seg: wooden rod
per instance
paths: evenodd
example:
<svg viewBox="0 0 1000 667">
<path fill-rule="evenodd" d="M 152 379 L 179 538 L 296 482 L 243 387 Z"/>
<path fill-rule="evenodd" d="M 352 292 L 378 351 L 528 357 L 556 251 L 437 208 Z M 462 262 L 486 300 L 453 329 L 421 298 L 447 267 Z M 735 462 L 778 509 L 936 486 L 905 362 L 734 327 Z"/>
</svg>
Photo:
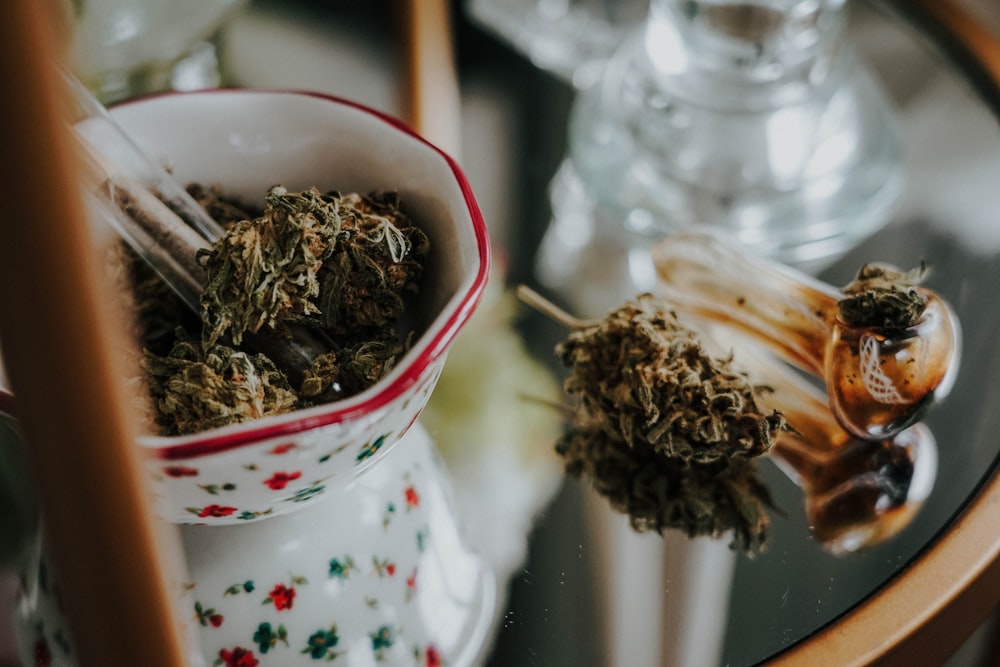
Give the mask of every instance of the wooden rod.
<svg viewBox="0 0 1000 667">
<path fill-rule="evenodd" d="M 403 117 L 418 133 L 456 159 L 460 159 L 461 143 L 461 99 L 455 64 L 451 23 L 448 0 L 399 0 L 403 68 L 402 95 Z"/>
<path fill-rule="evenodd" d="M 78 187 L 67 121 L 60 114 L 61 81 L 56 70 L 58 55 L 49 4 L 32 0 L 6 0 L 0 6 L 0 92 L 6 103 L 0 107 L 0 162 L 6 167 L 0 188 L 0 346 L 15 395 L 45 525 L 47 548 L 58 583 L 78 663 L 82 667 L 130 665 L 181 667 L 186 651 L 174 605 L 178 560 L 179 546 L 153 517 L 123 381 L 122 332 L 106 299 L 97 252 L 90 235 Z"/>
<path fill-rule="evenodd" d="M 979 61 L 985 70 L 993 77 L 994 81 L 1000 81 L 1000 37 L 987 28 L 974 14 L 961 4 L 952 0 L 913 0 L 913 10 L 923 12 L 934 22 L 957 37 L 962 43 Z M 901 10 L 906 12 L 905 5 L 900 5 Z"/>
</svg>

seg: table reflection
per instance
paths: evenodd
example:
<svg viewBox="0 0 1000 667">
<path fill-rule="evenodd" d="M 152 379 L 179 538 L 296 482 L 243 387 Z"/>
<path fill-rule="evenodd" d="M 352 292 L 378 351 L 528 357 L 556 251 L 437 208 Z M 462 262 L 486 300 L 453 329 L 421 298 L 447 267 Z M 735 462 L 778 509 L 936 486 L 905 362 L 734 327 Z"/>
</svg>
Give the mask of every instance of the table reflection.
<svg viewBox="0 0 1000 667">
<path fill-rule="evenodd" d="M 999 284 L 1000 231 L 991 218 L 1000 197 L 992 185 L 1000 181 L 1000 144 L 995 119 L 970 86 L 924 37 L 896 18 L 855 4 L 849 31 L 898 113 L 908 176 L 900 210 L 880 233 L 820 270 L 819 277 L 833 285 L 847 284 L 861 264 L 875 259 L 906 267 L 925 261 L 932 269 L 926 284 L 952 303 L 963 326 L 965 360 L 949 398 L 925 420 L 941 451 L 936 481 L 920 512 L 897 536 L 857 553 L 837 555 L 824 548 L 811 531 L 802 489 L 774 464 L 761 465 L 761 472 L 781 511 L 773 517 L 768 552 L 751 560 L 728 549 L 728 540 L 690 540 L 678 534 L 638 535 L 584 484 L 565 478 L 551 501 L 543 505 L 526 543 L 473 514 L 469 519 L 471 533 L 505 535 L 510 579 L 507 601 L 500 614 L 488 665 L 750 665 L 780 653 L 856 606 L 915 557 L 943 530 L 992 468 L 1000 445 L 993 436 L 999 419 L 989 408 L 1000 388 L 987 380 L 997 374 L 1000 352 L 993 338 L 1000 310 L 986 286 Z M 548 186 L 566 151 L 566 117 L 576 93 L 567 83 L 538 69 L 457 12 L 457 44 L 464 98 L 463 163 L 486 215 L 508 283 L 537 284 L 535 256 L 550 217 Z M 387 28 L 373 12 L 344 18 L 317 2 L 303 2 L 295 12 L 278 2 L 259 2 L 235 24 L 229 39 L 232 75 L 239 84 L 296 86 L 329 90 L 393 111 L 392 61 L 374 37 Z M 552 348 L 566 332 L 542 318 L 524 314 L 519 322 L 532 354 L 554 367 Z M 467 468 L 455 481 L 461 495 Z"/>
<path fill-rule="evenodd" d="M 996 119 L 961 76 L 937 54 L 923 37 L 892 18 L 859 7 L 852 26 L 863 54 L 885 85 L 900 116 L 909 177 L 901 210 L 885 229 L 820 272 L 820 277 L 834 285 L 845 284 L 863 263 L 877 259 L 906 267 L 922 260 L 933 269 L 928 283 L 955 306 L 964 331 L 965 360 L 951 396 L 926 419 L 940 446 L 940 467 L 932 492 L 912 524 L 891 540 L 850 556 L 831 555 L 815 538 L 802 507 L 802 490 L 773 467 L 762 471 L 784 514 L 774 520 L 770 551 L 758 559 L 727 558 L 717 548 L 713 564 L 699 568 L 706 581 L 676 578 L 685 561 L 705 562 L 713 546 L 630 534 L 621 517 L 610 516 L 587 488 L 570 481 L 533 533 L 532 554 L 523 576 L 514 578 L 511 607 L 500 634 L 495 665 L 532 661 L 536 664 L 753 664 L 779 653 L 849 611 L 914 558 L 944 529 L 993 467 L 997 452 L 993 416 L 986 413 L 996 391 L 990 384 L 999 355 L 991 333 L 998 315 L 985 285 L 996 284 L 996 227 L 990 219 L 997 202 L 988 183 L 998 176 Z M 712 614 L 722 614 L 726 623 L 712 625 Z M 529 328 L 538 341 L 546 335 Z M 583 523 L 575 533 L 567 526 Z"/>
</svg>

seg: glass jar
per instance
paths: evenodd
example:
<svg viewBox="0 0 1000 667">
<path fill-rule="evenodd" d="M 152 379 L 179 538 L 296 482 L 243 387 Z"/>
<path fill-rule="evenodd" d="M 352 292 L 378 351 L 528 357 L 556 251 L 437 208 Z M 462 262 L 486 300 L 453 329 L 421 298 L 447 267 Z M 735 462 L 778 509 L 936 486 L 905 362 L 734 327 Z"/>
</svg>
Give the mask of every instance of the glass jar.
<svg viewBox="0 0 1000 667">
<path fill-rule="evenodd" d="M 71 32 L 70 58 L 72 70 L 105 104 L 146 94 L 170 89 L 189 90 L 220 86 L 221 78 L 218 48 L 219 33 L 236 12 L 246 5 L 248 0 L 76 0 L 69 9 Z"/>
<path fill-rule="evenodd" d="M 537 273 L 542 284 L 563 294 L 581 317 L 601 314 L 624 297 L 653 288 L 654 274 L 647 252 L 651 242 L 678 229 L 703 224 L 719 228 L 760 254 L 803 267 L 834 258 L 876 231 L 891 218 L 905 183 L 901 145 L 892 112 L 878 84 L 852 48 L 846 32 L 847 13 L 842 0 L 653 0 L 646 23 L 626 40 L 607 63 L 599 82 L 579 95 L 570 114 L 567 155 L 551 185 L 553 219 L 539 250 Z"/>
<path fill-rule="evenodd" d="M 524 54 L 538 67 L 549 71 L 577 87 L 587 87 L 596 80 L 605 62 L 621 42 L 646 16 L 650 0 L 467 0 L 466 5 L 470 17 Z"/>
</svg>

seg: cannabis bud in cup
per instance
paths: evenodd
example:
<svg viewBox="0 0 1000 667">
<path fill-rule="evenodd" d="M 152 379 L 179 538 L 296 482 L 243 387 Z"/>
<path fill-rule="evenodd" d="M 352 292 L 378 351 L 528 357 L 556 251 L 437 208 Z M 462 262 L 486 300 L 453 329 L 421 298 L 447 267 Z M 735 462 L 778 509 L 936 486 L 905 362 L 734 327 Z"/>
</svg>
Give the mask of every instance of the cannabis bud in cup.
<svg viewBox="0 0 1000 667">
<path fill-rule="evenodd" d="M 417 293 L 429 247 L 428 237 L 404 213 L 396 193 L 378 192 L 367 195 L 309 190 L 294 193 L 279 185 L 270 189 L 259 212 L 217 190 L 196 185 L 188 189 L 225 229 L 215 241 L 174 251 L 195 256 L 191 271 L 201 290 L 198 316 L 192 319 L 143 263 L 134 258 L 129 273 L 144 349 L 143 367 L 158 430 L 164 435 L 187 434 L 335 400 L 362 392 L 387 374 L 407 348 L 410 333 L 396 330 L 413 295 Z M 172 322 L 162 321 L 167 313 L 177 314 Z"/>
</svg>

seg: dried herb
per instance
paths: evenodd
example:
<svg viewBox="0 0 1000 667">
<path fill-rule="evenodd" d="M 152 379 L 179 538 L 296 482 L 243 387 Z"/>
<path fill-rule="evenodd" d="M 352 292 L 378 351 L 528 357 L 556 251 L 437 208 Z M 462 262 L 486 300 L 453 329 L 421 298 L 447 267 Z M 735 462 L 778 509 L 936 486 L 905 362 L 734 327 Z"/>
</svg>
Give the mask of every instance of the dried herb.
<svg viewBox="0 0 1000 667">
<path fill-rule="evenodd" d="M 207 339 L 212 343 L 226 336 L 238 346 L 244 334 L 293 322 L 323 327 L 335 335 L 357 335 L 359 328 L 383 327 L 393 323 L 404 310 L 404 293 L 415 291 L 429 245 L 425 234 L 410 223 L 400 210 L 396 194 L 379 193 L 366 197 L 357 194 L 321 193 L 314 188 L 297 194 L 277 186 L 268 193 L 262 217 L 233 224 L 211 250 L 199 254 L 208 277 L 202 300 Z"/>
<path fill-rule="evenodd" d="M 179 340 L 167 356 L 161 356 L 150 353 L 145 354 L 143 367 L 157 411 L 157 421 L 166 435 L 182 435 L 286 412 L 294 408 L 297 398 L 284 376 L 266 356 L 253 355 L 219 344 L 207 345 L 191 340 L 182 332 L 178 332 Z"/>
<path fill-rule="evenodd" d="M 191 183 L 186 188 L 187 192 L 206 212 L 214 220 L 224 227 L 227 227 L 234 223 L 259 217 L 263 212 L 226 192 L 217 185 L 207 186 L 197 183 Z"/>
<path fill-rule="evenodd" d="M 732 546 L 754 555 L 762 550 L 767 540 L 769 521 L 767 510 L 772 504 L 768 489 L 758 477 L 751 461 L 733 463 L 720 459 L 710 464 L 699 464 L 660 454 L 647 447 L 633 447 L 609 435 L 599 422 L 579 418 L 556 445 L 557 452 L 564 458 L 567 474 L 591 480 L 595 491 L 607 498 L 614 509 L 627 515 L 632 527 L 639 532 L 679 529 L 690 537 L 701 536 L 719 537 L 728 531 L 733 531 Z"/>
<path fill-rule="evenodd" d="M 569 474 L 588 479 L 616 510 L 626 513 L 636 531 L 678 529 L 689 535 L 718 535 L 733 530 L 733 545 L 752 555 L 762 549 L 768 536 L 770 496 L 755 470 L 754 458 L 768 452 L 778 431 L 789 428 L 781 413 L 759 409 L 754 393 L 767 388 L 752 386 L 746 376 L 732 370 L 729 359 L 714 359 L 704 351 L 694 333 L 683 326 L 652 295 L 644 294 L 608 314 L 602 321 L 588 323 L 576 321 L 524 287 L 518 295 L 574 329 L 555 352 L 570 371 L 563 388 L 574 401 L 568 430 L 556 445 Z"/>
<path fill-rule="evenodd" d="M 144 350 L 143 366 L 159 430 L 166 435 L 191 433 L 343 398 L 365 390 L 386 376 L 409 347 L 409 337 L 402 339 L 393 330 L 420 278 L 429 247 L 427 236 L 401 211 L 398 195 L 387 193 L 359 194 L 320 193 L 316 188 L 294 194 L 279 186 L 269 190 L 261 214 L 219 189 L 194 185 L 187 190 L 227 231 L 209 248 L 188 244 L 195 273 L 205 276 L 201 317 L 187 311 L 154 272 L 132 255 L 116 269 L 130 286 L 130 310 L 135 313 Z M 310 344 L 311 367 L 300 365 L 302 344 Z M 318 332 L 328 345 L 320 355 L 312 345 Z"/>
<path fill-rule="evenodd" d="M 841 289 L 845 296 L 838 303 L 840 316 L 848 325 L 858 327 L 876 327 L 890 329 L 901 329 L 914 325 L 925 309 L 927 302 L 927 295 L 918 288 L 926 277 L 927 271 L 923 265 L 906 273 L 890 265 L 873 262 L 862 267 L 853 281 Z"/>
<path fill-rule="evenodd" d="M 317 316 L 304 319 L 331 330 L 334 335 L 356 335 L 359 330 L 384 327 L 396 321 L 404 310 L 406 296 L 416 292 L 429 249 L 428 237 L 401 211 L 398 194 L 389 192 L 379 192 L 366 197 L 357 194 L 339 195 L 341 224 L 337 244 L 320 273 L 321 284 Z"/>
<path fill-rule="evenodd" d="M 633 447 L 646 447 L 658 454 L 698 463 L 710 463 L 735 457 L 749 458 L 766 453 L 773 443 L 772 432 L 785 426 L 783 418 L 776 412 L 766 413 L 757 406 L 753 387 L 745 376 L 732 370 L 728 359 L 714 359 L 704 352 L 694 333 L 679 324 L 651 295 L 645 294 L 614 311 L 598 324 L 571 333 L 556 349 L 562 363 L 573 372 L 565 381 L 565 391 L 578 399 L 585 410 L 610 437 Z"/>
<path fill-rule="evenodd" d="M 289 194 L 284 188 L 276 187 L 268 192 L 263 216 L 235 223 L 209 250 L 198 253 L 208 277 L 201 298 L 206 339 L 211 345 L 225 336 L 238 346 L 247 332 L 254 333 L 266 325 L 272 329 L 295 314 L 302 315 L 318 312 L 311 300 L 319 294 L 318 272 L 331 251 L 341 228 L 336 203 L 326 202 L 318 191 L 312 190 L 296 195 Z"/>
<path fill-rule="evenodd" d="M 321 403 L 358 393 L 370 387 L 388 374 L 394 367 L 397 359 L 404 353 L 406 347 L 392 335 L 383 335 L 382 339 L 360 341 L 352 345 L 318 356 L 308 371 L 300 389 L 300 395 L 303 400 L 313 403 Z"/>
</svg>

